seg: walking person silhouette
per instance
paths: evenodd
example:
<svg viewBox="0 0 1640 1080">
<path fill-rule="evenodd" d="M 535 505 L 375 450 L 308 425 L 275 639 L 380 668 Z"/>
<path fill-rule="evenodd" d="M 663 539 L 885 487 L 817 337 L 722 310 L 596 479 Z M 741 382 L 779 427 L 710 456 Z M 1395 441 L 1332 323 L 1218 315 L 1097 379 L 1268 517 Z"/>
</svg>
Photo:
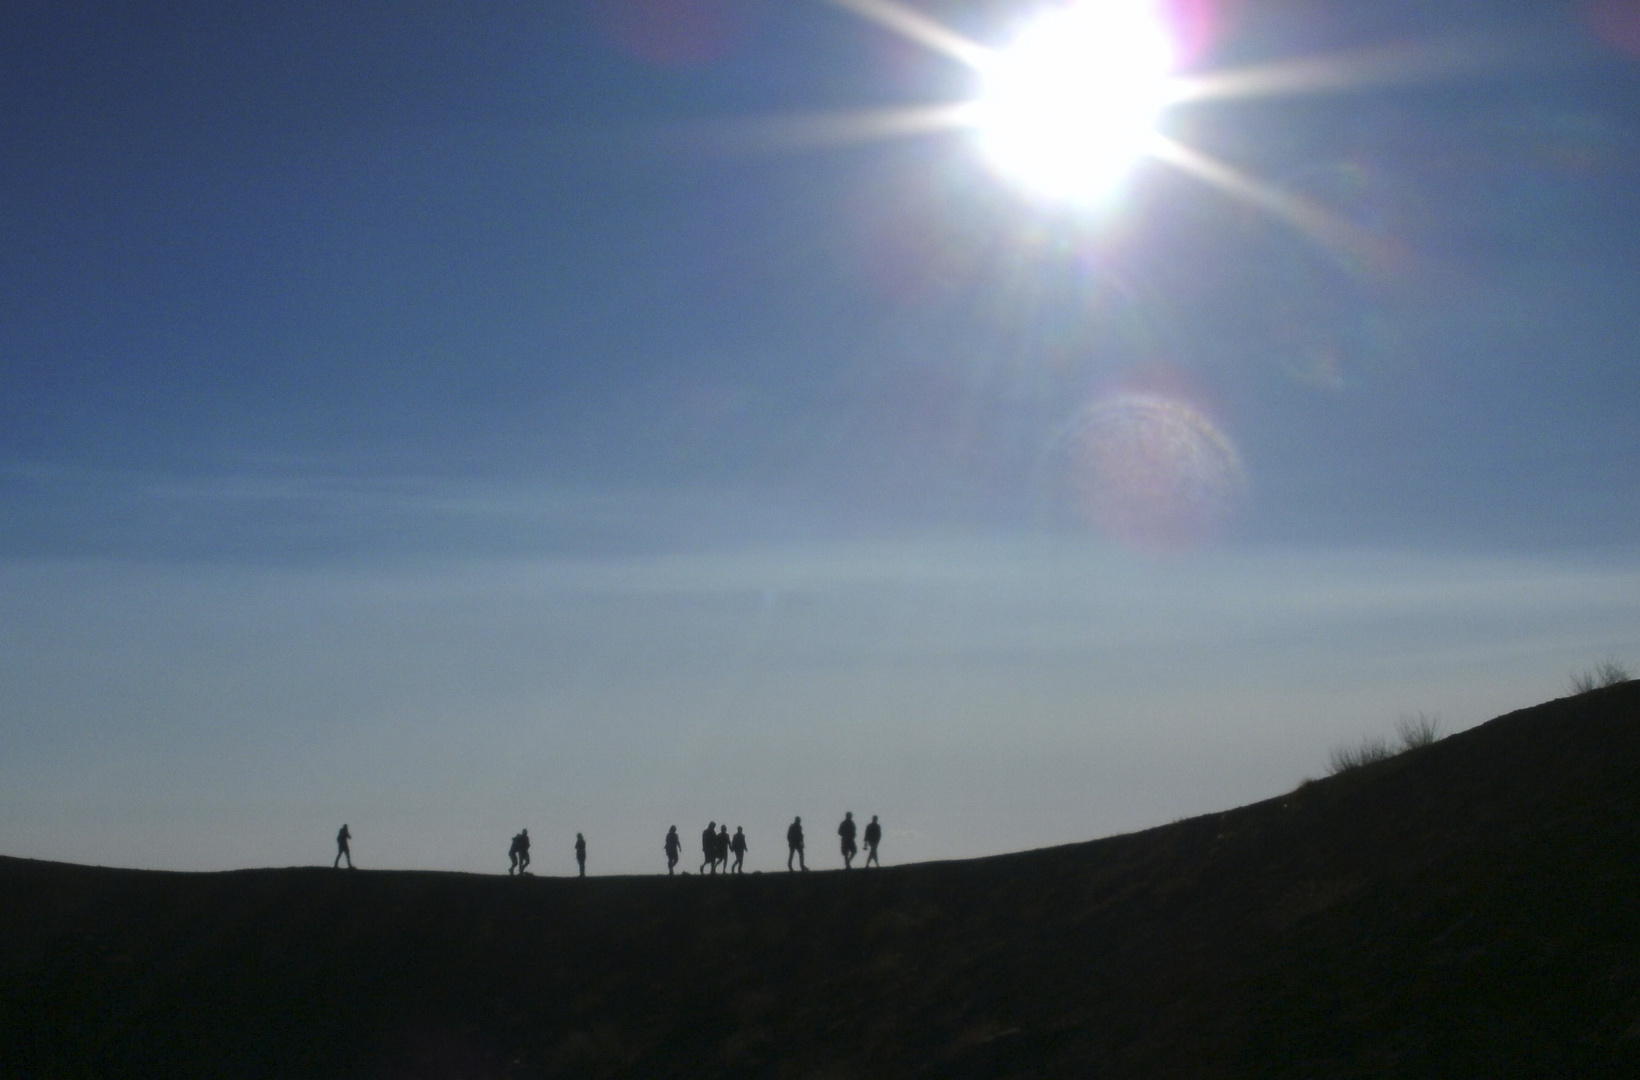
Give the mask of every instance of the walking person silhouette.
<svg viewBox="0 0 1640 1080">
<path fill-rule="evenodd" d="M 865 827 L 863 838 L 868 854 L 864 866 L 869 867 L 875 864 L 880 868 L 880 863 L 878 859 L 878 848 L 881 841 L 882 830 L 878 822 L 878 816 L 873 814 L 871 822 Z"/>
<path fill-rule="evenodd" d="M 511 840 L 508 851 L 509 859 L 509 866 L 508 873 L 510 877 L 519 870 L 519 862 L 521 842 L 521 835 L 516 833 Z"/>
<path fill-rule="evenodd" d="M 857 852 L 856 841 L 856 827 L 852 817 L 852 812 L 846 812 L 845 817 L 838 827 L 838 834 L 841 839 L 840 847 L 845 863 L 845 870 L 851 868 L 852 859 Z"/>
<path fill-rule="evenodd" d="M 788 848 L 788 871 L 793 871 L 792 860 L 794 855 L 798 861 L 799 868 L 806 871 L 806 864 L 804 860 L 804 836 L 800 816 L 797 816 L 788 828 L 787 834 Z"/>
<path fill-rule="evenodd" d="M 737 826 L 736 832 L 729 842 L 729 850 L 733 852 L 735 857 L 732 869 L 734 873 L 743 873 L 743 862 L 749 845 L 743 831 L 743 826 Z"/>
<path fill-rule="evenodd" d="M 679 859 L 681 851 L 681 839 L 678 835 L 675 825 L 671 825 L 663 843 L 665 853 L 667 857 L 667 871 L 669 876 L 674 875 L 674 869 Z"/>
<path fill-rule="evenodd" d="M 350 849 L 351 834 L 348 826 L 345 822 L 336 836 L 337 850 L 336 858 L 332 867 L 338 869 L 341 861 L 345 856 L 350 870 L 354 868 L 351 858 Z"/>
<path fill-rule="evenodd" d="M 583 834 L 577 833 L 574 849 L 579 869 L 578 877 L 586 877 L 586 856 L 587 846 Z"/>
<path fill-rule="evenodd" d="M 705 873 L 710 865 L 711 872 L 715 874 L 717 865 L 716 858 L 716 824 L 713 820 L 702 833 L 701 841 L 702 845 L 703 861 L 700 867 L 700 873 Z"/>
<path fill-rule="evenodd" d="M 520 875 L 525 874 L 530 861 L 530 840 L 527 829 L 522 829 L 516 841 L 518 850 L 518 863 L 517 870 Z"/>
<path fill-rule="evenodd" d="M 716 840 L 715 854 L 725 873 L 729 873 L 730 836 L 726 823 L 721 828 Z"/>
</svg>

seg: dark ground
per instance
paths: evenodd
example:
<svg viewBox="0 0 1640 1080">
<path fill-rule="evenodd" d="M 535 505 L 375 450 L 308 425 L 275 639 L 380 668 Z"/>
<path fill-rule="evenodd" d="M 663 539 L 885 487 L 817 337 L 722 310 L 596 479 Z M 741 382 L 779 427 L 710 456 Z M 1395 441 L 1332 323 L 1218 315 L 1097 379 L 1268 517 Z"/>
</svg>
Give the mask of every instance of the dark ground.
<svg viewBox="0 0 1640 1080">
<path fill-rule="evenodd" d="M 1430 746 L 1241 809 L 1095 842 L 981 860 L 862 871 L 705 878 L 518 879 L 454 874 L 296 869 L 189 874 L 112 870 L 0 858 L 0 1077 L 768 1077 L 772 1078 L 965 1077 L 1454 1077 L 1640 1077 L 1640 682 L 1517 712 Z"/>
</svg>

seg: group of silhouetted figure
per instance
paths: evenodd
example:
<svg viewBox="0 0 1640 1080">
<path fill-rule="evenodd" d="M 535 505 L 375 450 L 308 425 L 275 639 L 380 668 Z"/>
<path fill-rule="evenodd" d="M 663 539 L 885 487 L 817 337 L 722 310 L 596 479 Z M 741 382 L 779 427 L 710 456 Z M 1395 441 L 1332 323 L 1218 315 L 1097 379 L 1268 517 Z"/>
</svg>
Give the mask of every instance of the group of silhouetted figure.
<svg viewBox="0 0 1640 1080">
<path fill-rule="evenodd" d="M 525 873 L 530 861 L 530 841 L 527 829 L 522 829 L 512 840 L 509 850 L 510 865 L 508 871 L 509 876 Z"/>
<path fill-rule="evenodd" d="M 701 839 L 703 858 L 700 873 L 717 873 L 721 865 L 725 873 L 743 873 L 743 862 L 749 846 L 742 827 L 738 826 L 732 838 L 726 824 L 719 828 L 716 822 L 710 822 L 702 834 Z M 668 875 L 672 874 L 681 855 L 682 843 L 674 824 L 669 829 L 663 842 L 663 848 L 667 857 Z M 729 866 L 731 853 L 734 857 L 733 867 Z"/>
<path fill-rule="evenodd" d="M 699 873 L 741 873 L 749 845 L 742 826 L 737 826 L 732 837 L 727 826 L 713 821 L 701 832 L 702 858 Z M 804 829 L 799 815 L 787 829 L 788 870 L 806 870 Z M 530 861 L 530 837 L 526 828 L 512 838 L 509 850 L 509 876 L 526 874 Z M 845 870 L 850 869 L 857 854 L 856 825 L 850 811 L 837 828 Z M 882 834 L 878 816 L 874 815 L 861 836 L 868 852 L 864 866 L 881 865 L 877 855 Z M 663 843 L 669 876 L 673 874 L 681 856 L 682 842 L 675 825 L 669 828 Z M 353 869 L 350 848 L 351 832 L 345 822 L 336 836 L 337 854 L 333 867 L 338 868 L 345 857 L 349 869 Z M 587 846 L 583 834 L 577 833 L 574 849 L 581 878 L 586 876 Z"/>
<path fill-rule="evenodd" d="M 749 845 L 742 826 L 738 826 L 732 837 L 726 824 L 720 826 L 713 820 L 701 834 L 702 861 L 698 872 L 716 874 L 721 866 L 724 873 L 744 873 L 743 864 Z M 787 830 L 788 870 L 807 870 L 805 858 L 805 840 L 801 817 L 797 816 Z M 850 869 L 858 850 L 856 842 L 856 826 L 851 812 L 847 812 L 837 830 L 845 869 Z M 878 854 L 882 833 L 877 815 L 873 816 L 862 834 L 868 853 L 865 866 L 880 865 Z M 681 856 L 682 842 L 675 825 L 669 828 L 663 843 L 669 875 L 673 874 Z"/>
<path fill-rule="evenodd" d="M 530 840 L 527 828 L 522 830 L 512 840 L 509 850 L 510 865 L 508 871 L 509 876 L 526 874 L 530 859 Z M 587 846 L 583 834 L 577 833 L 574 849 L 580 876 L 585 878 Z"/>
</svg>

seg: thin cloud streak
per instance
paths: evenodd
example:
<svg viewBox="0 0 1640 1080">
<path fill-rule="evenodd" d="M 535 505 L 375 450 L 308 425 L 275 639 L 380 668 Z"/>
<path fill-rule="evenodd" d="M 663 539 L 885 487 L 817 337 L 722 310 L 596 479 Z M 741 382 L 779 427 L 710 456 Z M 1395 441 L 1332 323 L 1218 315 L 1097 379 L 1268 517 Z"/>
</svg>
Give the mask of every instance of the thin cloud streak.
<svg viewBox="0 0 1640 1080">
<path fill-rule="evenodd" d="M 635 485 L 624 487 L 547 480 L 450 477 L 362 469 L 354 463 L 313 461 L 296 470 L 281 469 L 193 476 L 134 470 L 93 469 L 35 463 L 0 466 L 0 474 L 16 483 L 20 492 L 65 506 L 92 509 L 117 499 L 129 514 L 166 513 L 178 507 L 195 507 L 204 513 L 241 510 L 264 516 L 272 524 L 294 511 L 309 510 L 363 526 L 384 515 L 435 522 L 448 519 L 498 520 L 549 525 L 597 525 L 614 529 L 699 517 L 707 507 L 724 513 L 742 504 L 767 502 L 769 493 L 695 485 Z"/>
</svg>

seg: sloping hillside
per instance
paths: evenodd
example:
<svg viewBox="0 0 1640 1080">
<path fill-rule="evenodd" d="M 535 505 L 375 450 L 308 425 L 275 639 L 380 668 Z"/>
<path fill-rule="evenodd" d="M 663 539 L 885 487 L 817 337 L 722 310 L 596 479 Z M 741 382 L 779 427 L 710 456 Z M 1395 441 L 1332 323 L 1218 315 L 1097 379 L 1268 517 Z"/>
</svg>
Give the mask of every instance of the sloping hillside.
<svg viewBox="0 0 1640 1080">
<path fill-rule="evenodd" d="M 1628 684 L 1518 712 L 1432 745 L 1248 807 L 1113 839 L 982 860 L 862 871 L 716 878 L 517 879 L 449 874 L 298 869 L 171 875 L 0 859 L 0 1076 L 11 1077 L 1135 1077 L 1564 1077 L 1640 1075 L 1640 684 Z"/>
</svg>

